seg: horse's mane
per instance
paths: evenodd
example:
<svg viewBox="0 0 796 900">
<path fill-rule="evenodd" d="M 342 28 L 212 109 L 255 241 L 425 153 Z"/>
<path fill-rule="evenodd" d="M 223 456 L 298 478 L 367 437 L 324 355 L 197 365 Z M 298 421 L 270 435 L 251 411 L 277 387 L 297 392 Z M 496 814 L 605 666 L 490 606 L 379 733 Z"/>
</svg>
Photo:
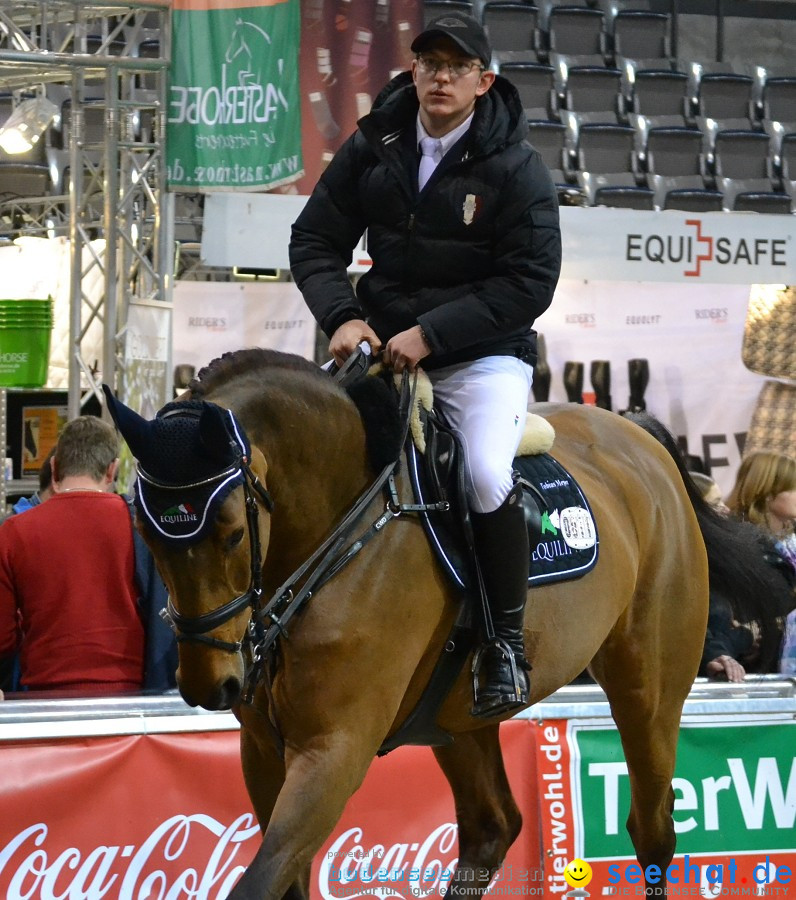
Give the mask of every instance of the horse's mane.
<svg viewBox="0 0 796 900">
<path fill-rule="evenodd" d="M 382 378 L 363 377 L 343 391 L 322 368 L 300 356 L 263 348 L 253 348 L 227 352 L 204 367 L 190 383 L 180 400 L 202 400 L 237 377 L 256 378 L 268 371 L 286 371 L 303 372 L 318 377 L 318 383 L 326 392 L 348 397 L 360 414 L 365 428 L 368 455 L 374 471 L 378 472 L 395 460 L 400 452 L 403 436 L 403 430 L 397 403 L 397 395 Z"/>
<path fill-rule="evenodd" d="M 275 369 L 303 371 L 323 375 L 322 371 L 318 365 L 300 356 L 265 348 L 250 348 L 225 353 L 208 364 L 192 379 L 187 388 L 188 393 L 182 397 L 188 399 L 202 399 L 215 389 L 237 376 L 257 374 L 258 371 Z"/>
<path fill-rule="evenodd" d="M 695 511 L 705 542 L 708 554 L 710 591 L 712 597 L 728 602 L 737 621 L 757 624 L 761 633 L 760 657 L 754 668 L 760 671 L 773 671 L 781 635 L 777 620 L 786 614 L 792 606 L 792 595 L 789 582 L 767 558 L 773 551 L 773 540 L 755 526 L 721 514 L 705 501 L 686 467 L 683 455 L 674 437 L 658 419 L 648 413 L 627 411 L 621 414 L 645 430 L 663 445 L 675 462 Z"/>
</svg>

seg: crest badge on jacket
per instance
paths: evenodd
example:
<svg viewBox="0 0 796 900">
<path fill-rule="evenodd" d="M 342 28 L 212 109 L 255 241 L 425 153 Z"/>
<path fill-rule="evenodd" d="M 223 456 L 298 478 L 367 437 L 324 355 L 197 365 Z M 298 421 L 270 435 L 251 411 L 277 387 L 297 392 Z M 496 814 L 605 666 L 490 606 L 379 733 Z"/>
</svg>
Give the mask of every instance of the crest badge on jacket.
<svg viewBox="0 0 796 900">
<path fill-rule="evenodd" d="M 463 206 L 463 221 L 465 225 L 470 225 L 479 213 L 481 206 L 481 198 L 473 194 L 466 194 Z"/>
</svg>

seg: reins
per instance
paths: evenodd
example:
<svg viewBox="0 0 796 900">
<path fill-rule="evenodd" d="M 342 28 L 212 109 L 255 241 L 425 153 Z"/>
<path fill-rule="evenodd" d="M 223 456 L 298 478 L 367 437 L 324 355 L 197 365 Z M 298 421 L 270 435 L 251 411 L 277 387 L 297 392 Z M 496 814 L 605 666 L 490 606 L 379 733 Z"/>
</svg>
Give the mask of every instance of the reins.
<svg viewBox="0 0 796 900">
<path fill-rule="evenodd" d="M 245 684 L 242 696 L 243 702 L 250 703 L 263 670 L 268 653 L 280 636 L 287 636 L 286 625 L 315 592 L 337 575 L 391 520 L 405 513 L 447 509 L 447 502 L 428 504 L 401 504 L 394 478 L 407 436 L 416 387 L 416 376 L 410 381 L 408 372 L 404 371 L 401 383 L 399 406 L 401 425 L 401 440 L 396 458 L 385 466 L 371 484 L 357 500 L 322 544 L 277 590 L 265 606 L 253 613 L 248 634 L 251 638 L 252 662 L 245 676 Z M 376 497 L 386 487 L 389 494 L 384 510 L 369 527 L 347 546 L 351 533 Z M 338 381 L 344 380 L 351 370 L 351 366 L 340 369 Z"/>
<path fill-rule="evenodd" d="M 390 521 L 406 513 L 447 510 L 448 502 L 425 504 L 401 504 L 394 478 L 408 433 L 417 380 L 404 371 L 399 396 L 401 439 L 396 458 L 386 465 L 368 487 L 357 499 L 324 541 L 300 567 L 288 577 L 267 602 L 262 606 L 262 551 L 259 532 L 258 501 L 271 513 L 274 505 L 270 495 L 251 470 L 248 459 L 243 454 L 235 464 L 203 481 L 187 485 L 176 485 L 160 482 L 138 467 L 139 478 L 156 488 L 179 490 L 204 486 L 242 471 L 251 564 L 249 589 L 216 609 L 198 616 L 185 616 L 176 609 L 169 598 L 161 616 L 175 633 L 177 641 L 199 643 L 230 653 L 249 652 L 250 660 L 244 676 L 242 702 L 249 704 L 262 675 L 268 654 L 280 636 L 288 637 L 286 625 L 302 608 L 315 592 L 337 575 Z M 249 607 L 252 611 L 245 635 L 239 642 L 224 641 L 206 634 L 227 622 Z M 385 489 L 388 495 L 384 510 L 359 536 L 350 541 L 351 534 L 379 493 Z M 362 361 L 344 365 L 335 378 L 340 384 L 362 374 Z"/>
</svg>

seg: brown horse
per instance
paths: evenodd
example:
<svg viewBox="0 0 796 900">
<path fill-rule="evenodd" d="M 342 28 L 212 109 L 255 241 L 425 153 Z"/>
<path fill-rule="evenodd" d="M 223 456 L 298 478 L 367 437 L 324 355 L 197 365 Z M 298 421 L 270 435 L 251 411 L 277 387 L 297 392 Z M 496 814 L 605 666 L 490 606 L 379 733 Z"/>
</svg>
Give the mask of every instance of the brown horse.
<svg viewBox="0 0 796 900">
<path fill-rule="evenodd" d="M 314 364 L 272 351 L 240 351 L 210 365 L 182 397 L 149 423 L 111 399 L 111 411 L 139 463 L 139 489 L 167 490 L 159 510 L 187 520 L 187 531 L 206 513 L 206 520 L 185 545 L 160 535 L 151 518 L 140 524 L 168 587 L 177 628 L 182 631 L 178 680 L 185 701 L 212 709 L 233 708 L 240 720 L 244 778 L 264 835 L 259 852 L 231 895 L 238 900 L 308 896 L 310 862 L 330 833 L 385 738 L 395 732 L 420 697 L 452 625 L 458 603 L 417 519 L 406 515 L 392 521 L 312 597 L 281 638 L 269 678 L 258 680 L 252 703 L 241 703 L 253 577 L 261 551 L 263 596 L 270 597 L 315 551 L 373 479 L 361 417 L 348 395 Z M 592 504 L 600 538 L 600 558 L 594 570 L 580 579 L 533 589 L 529 598 L 525 638 L 533 668 L 531 703 L 541 700 L 588 668 L 607 694 L 624 749 L 633 794 L 627 825 L 640 864 L 667 867 L 675 851 L 672 780 L 681 711 L 698 667 L 706 628 L 708 577 L 705 543 L 681 478 L 666 450 L 637 426 L 604 410 L 574 405 L 545 405 L 534 408 L 556 428 L 553 455 L 574 474 Z M 522 827 L 505 772 L 498 737 L 499 723 L 471 717 L 471 678 L 466 668 L 445 702 L 438 721 L 456 740 L 433 751 L 455 794 L 460 863 L 448 891 L 483 892 Z M 216 445 L 236 446 L 213 404 L 234 413 L 234 429 L 243 429 L 252 445 L 240 472 Z M 229 473 L 232 482 L 201 510 L 169 486 L 208 491 Z M 384 494 L 380 491 L 368 505 L 365 524 L 385 510 Z M 411 502 L 406 480 L 398 474 L 401 500 Z M 192 442 L 195 464 L 179 453 Z"/>
</svg>

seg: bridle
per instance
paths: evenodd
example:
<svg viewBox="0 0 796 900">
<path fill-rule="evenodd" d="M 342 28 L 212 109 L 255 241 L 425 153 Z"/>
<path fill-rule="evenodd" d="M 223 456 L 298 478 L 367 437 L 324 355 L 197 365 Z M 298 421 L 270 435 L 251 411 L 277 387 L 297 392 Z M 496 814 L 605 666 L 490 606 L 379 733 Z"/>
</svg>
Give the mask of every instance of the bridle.
<svg viewBox="0 0 796 900">
<path fill-rule="evenodd" d="M 160 615 L 175 634 L 177 642 L 201 643 L 233 654 L 241 652 L 244 641 L 230 642 L 211 637 L 207 633 L 224 624 L 248 607 L 253 611 L 259 607 L 262 594 L 262 551 L 259 532 L 258 499 L 270 514 L 275 506 L 270 494 L 251 469 L 248 458 L 242 454 L 232 466 L 204 480 L 188 484 L 177 485 L 161 482 L 149 475 L 138 465 L 138 477 L 155 488 L 185 491 L 205 486 L 241 473 L 245 502 L 246 519 L 250 548 L 250 578 L 248 590 L 208 613 L 192 617 L 181 614 L 174 606 L 170 597 Z"/>
<path fill-rule="evenodd" d="M 267 603 L 262 604 L 262 557 L 258 521 L 258 499 L 272 512 L 273 503 L 269 494 L 251 470 L 247 459 L 242 455 L 234 465 L 201 482 L 180 486 L 160 483 L 138 468 L 139 477 L 155 487 L 189 489 L 218 481 L 242 471 L 250 546 L 251 568 L 249 590 L 216 609 L 196 617 L 185 616 L 178 612 L 169 599 L 161 615 L 174 632 L 178 642 L 200 643 L 232 654 L 248 649 L 249 660 L 244 678 L 242 697 L 243 703 L 250 703 L 265 666 L 268 653 L 280 636 L 287 637 L 286 625 L 314 594 L 343 568 L 392 520 L 406 513 L 445 511 L 450 507 L 447 501 L 425 504 L 408 504 L 400 502 L 394 475 L 400 461 L 400 449 L 395 459 L 387 464 L 338 522 L 332 532 L 310 556 L 276 591 Z M 227 622 L 249 606 L 251 615 L 242 641 L 230 642 L 207 636 L 208 632 Z M 403 447 L 409 428 L 409 412 L 414 402 L 416 378 L 411 380 L 405 371 L 401 383 L 399 402 L 402 436 L 399 446 Z M 352 540 L 352 533 L 375 499 L 386 489 L 388 498 L 385 508 L 364 532 Z M 361 364 L 352 357 L 336 377 L 347 376 L 354 365 Z"/>
</svg>

